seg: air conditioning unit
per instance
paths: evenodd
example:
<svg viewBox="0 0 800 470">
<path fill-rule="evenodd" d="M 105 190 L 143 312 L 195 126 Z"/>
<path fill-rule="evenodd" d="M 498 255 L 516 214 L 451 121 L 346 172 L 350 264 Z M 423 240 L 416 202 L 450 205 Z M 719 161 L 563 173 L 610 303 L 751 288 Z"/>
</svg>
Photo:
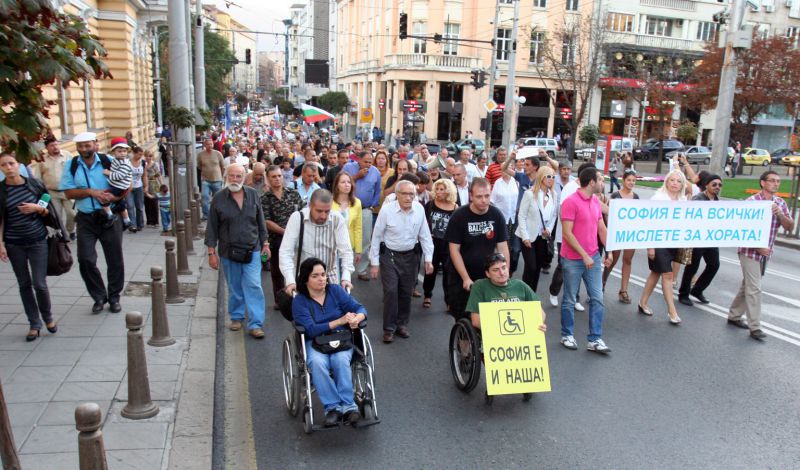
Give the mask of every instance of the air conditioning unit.
<svg viewBox="0 0 800 470">
<path fill-rule="evenodd" d="M 768 5 L 764 6 L 764 11 L 768 13 L 770 13 L 775 11 L 775 9 L 774 5 Z"/>
<path fill-rule="evenodd" d="M 785 5 L 787 8 L 791 8 L 793 4 L 794 0 L 785 0 Z"/>
</svg>

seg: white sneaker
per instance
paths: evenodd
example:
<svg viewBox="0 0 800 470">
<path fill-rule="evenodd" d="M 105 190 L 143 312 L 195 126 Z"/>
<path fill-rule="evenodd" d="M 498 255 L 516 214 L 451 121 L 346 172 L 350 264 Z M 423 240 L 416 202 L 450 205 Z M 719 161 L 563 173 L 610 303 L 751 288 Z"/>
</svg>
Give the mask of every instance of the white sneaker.
<svg viewBox="0 0 800 470">
<path fill-rule="evenodd" d="M 598 340 L 588 342 L 587 347 L 588 350 L 600 353 L 607 353 L 611 352 L 610 348 L 606 346 L 606 345 L 602 339 L 596 339 Z"/>
<path fill-rule="evenodd" d="M 551 306 L 555 307 L 558 306 L 558 297 L 550 294 L 549 299 Z"/>
<path fill-rule="evenodd" d="M 573 350 L 577 350 L 577 344 L 573 336 L 565 336 L 561 338 L 560 343 L 565 347 L 568 349 Z"/>
<path fill-rule="evenodd" d="M 582 312 L 586 311 L 585 310 L 585 308 L 580 302 L 576 302 L 574 306 L 575 311 Z"/>
</svg>

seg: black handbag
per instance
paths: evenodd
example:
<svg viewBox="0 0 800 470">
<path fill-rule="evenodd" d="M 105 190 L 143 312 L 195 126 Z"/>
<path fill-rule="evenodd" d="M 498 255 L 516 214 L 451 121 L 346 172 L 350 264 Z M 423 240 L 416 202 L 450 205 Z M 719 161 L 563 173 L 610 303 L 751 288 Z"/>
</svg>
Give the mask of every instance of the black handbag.
<svg viewBox="0 0 800 470">
<path fill-rule="evenodd" d="M 276 295 L 276 304 L 283 317 L 288 321 L 293 321 L 292 304 L 293 300 L 293 296 L 285 291 L 285 289 L 280 289 Z M 299 268 L 303 242 L 304 230 L 304 222 L 302 212 L 298 211 L 300 214 L 300 230 L 298 244 L 298 250 L 296 262 L 295 280 L 299 274 Z"/>
<path fill-rule="evenodd" d="M 254 249 L 252 246 L 248 246 L 236 244 L 231 244 L 228 248 L 228 254 L 227 258 L 231 261 L 246 264 L 251 262 L 253 254 Z"/>
<path fill-rule="evenodd" d="M 48 205 L 48 214 L 44 219 L 45 226 L 51 228 L 55 231 L 54 235 L 48 238 L 48 255 L 47 276 L 59 276 L 70 271 L 73 264 L 73 260 L 70 247 L 70 240 L 59 216 L 51 202 Z"/>
<path fill-rule="evenodd" d="M 353 347 L 352 338 L 352 333 L 347 330 L 337 330 L 332 332 L 316 336 L 312 342 L 312 347 L 316 350 L 324 354 L 331 354 L 351 349 Z M 312 309 L 312 316 L 313 314 L 313 307 Z"/>
</svg>

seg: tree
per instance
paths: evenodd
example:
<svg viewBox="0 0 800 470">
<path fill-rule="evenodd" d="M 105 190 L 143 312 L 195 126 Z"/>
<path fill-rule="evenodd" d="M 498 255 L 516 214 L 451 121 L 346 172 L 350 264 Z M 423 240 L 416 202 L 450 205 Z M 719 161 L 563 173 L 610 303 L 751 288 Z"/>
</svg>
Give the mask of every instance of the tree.
<svg viewBox="0 0 800 470">
<path fill-rule="evenodd" d="M 284 116 L 289 116 L 295 114 L 296 110 L 294 106 L 289 100 L 281 99 L 276 103 L 278 107 L 279 113 Z"/>
<path fill-rule="evenodd" d="M 689 121 L 684 121 L 678 128 L 676 132 L 677 137 L 686 144 L 688 144 L 696 141 L 698 133 L 697 125 L 693 122 Z"/>
<path fill-rule="evenodd" d="M 546 37 L 542 57 L 542 61 L 545 71 L 540 76 L 545 86 L 549 86 L 547 79 L 555 82 L 559 93 L 549 94 L 556 108 L 570 108 L 571 117 L 563 119 L 573 137 L 569 140 L 567 151 L 568 159 L 572 160 L 574 156 L 574 147 L 577 128 L 584 119 L 592 92 L 598 83 L 601 73 L 604 57 L 602 53 L 602 45 L 606 42 L 607 32 L 605 15 L 599 15 L 595 18 L 589 15 L 567 15 L 561 25 L 555 26 L 554 30 Z"/>
<path fill-rule="evenodd" d="M 788 113 L 794 117 L 794 104 L 800 102 L 800 89 L 797 85 L 800 80 L 800 51 L 794 48 L 792 39 L 776 36 L 766 39 L 754 36 L 751 49 L 739 50 L 736 57 L 737 65 L 736 93 L 734 97 L 731 132 L 731 139 L 746 142 L 751 140 L 753 123 L 758 117 L 769 112 L 778 106 L 785 108 Z M 710 43 L 701 62 L 694 70 L 690 78 L 695 87 L 687 94 L 688 103 L 707 110 L 716 108 L 724 50 Z"/>
<path fill-rule="evenodd" d="M 43 86 L 59 83 L 63 86 L 92 78 L 102 79 L 112 77 L 102 59 L 107 54 L 96 36 L 90 33 L 85 22 L 77 16 L 58 12 L 50 0 L 0 0 L 0 86 L 0 145 L 16 152 L 21 161 L 28 161 L 33 153 L 31 143 L 40 140 L 49 129 L 47 121 L 49 108 L 53 103 L 42 98 Z"/>
<path fill-rule="evenodd" d="M 584 143 L 588 145 L 593 145 L 597 140 L 599 136 L 599 130 L 598 126 L 591 124 L 583 126 L 579 132 L 579 139 Z"/>
<path fill-rule="evenodd" d="M 335 115 L 346 113 L 350 105 L 350 100 L 346 94 L 347 93 L 341 92 L 330 91 L 316 98 L 316 102 L 319 107 Z"/>
</svg>

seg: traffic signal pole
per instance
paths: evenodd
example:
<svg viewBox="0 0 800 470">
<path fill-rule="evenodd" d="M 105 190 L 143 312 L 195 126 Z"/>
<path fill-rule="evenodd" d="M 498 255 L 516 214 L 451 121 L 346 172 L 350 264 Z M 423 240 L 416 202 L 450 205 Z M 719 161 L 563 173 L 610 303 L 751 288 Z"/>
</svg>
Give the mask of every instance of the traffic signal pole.
<svg viewBox="0 0 800 470">
<path fill-rule="evenodd" d="M 494 99 L 494 94 L 495 82 L 497 73 L 496 68 L 497 64 L 496 60 L 497 46 L 497 31 L 500 9 L 499 0 L 496 0 L 495 11 L 492 34 L 492 50 L 489 85 L 489 99 Z M 494 111 L 487 113 L 487 119 L 485 129 L 485 149 L 491 149 L 491 141 L 493 113 Z"/>
<path fill-rule="evenodd" d="M 508 56 L 508 78 L 505 93 L 505 105 L 503 123 L 503 134 L 502 145 L 507 149 L 509 149 L 513 137 L 512 132 L 516 132 L 514 106 L 516 59 L 516 40 L 518 32 L 518 28 L 521 0 L 514 0 L 514 16 L 511 37 L 510 50 Z"/>
</svg>

